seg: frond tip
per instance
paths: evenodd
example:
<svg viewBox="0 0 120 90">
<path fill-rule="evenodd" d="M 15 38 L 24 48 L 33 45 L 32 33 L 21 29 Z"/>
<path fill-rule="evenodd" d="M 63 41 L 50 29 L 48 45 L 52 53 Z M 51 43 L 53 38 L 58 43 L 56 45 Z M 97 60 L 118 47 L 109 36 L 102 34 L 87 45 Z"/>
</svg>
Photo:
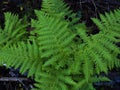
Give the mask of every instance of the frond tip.
<svg viewBox="0 0 120 90">
<path fill-rule="evenodd" d="M 1 38 L 0 41 L 0 45 L 4 47 L 4 46 L 8 46 L 19 41 L 23 39 L 23 37 L 25 37 L 26 32 L 26 28 L 28 24 L 24 24 L 22 23 L 22 19 L 19 19 L 18 15 L 15 15 L 11 13 L 8 12 L 4 14 L 5 16 L 5 25 L 4 30 L 0 29 L 0 35 L 1 33 L 0 38 Z"/>
</svg>

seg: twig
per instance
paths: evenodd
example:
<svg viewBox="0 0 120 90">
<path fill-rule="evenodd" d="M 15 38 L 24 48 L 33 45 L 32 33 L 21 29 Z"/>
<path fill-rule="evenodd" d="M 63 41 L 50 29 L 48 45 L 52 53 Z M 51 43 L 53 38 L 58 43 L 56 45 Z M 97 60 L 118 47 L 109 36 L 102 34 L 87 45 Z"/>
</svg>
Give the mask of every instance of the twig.
<svg viewBox="0 0 120 90">
<path fill-rule="evenodd" d="M 19 81 L 29 81 L 30 83 L 30 80 L 26 78 L 22 78 L 10 77 L 2 77 L 1 79 L 0 77 L 0 81 L 4 81 L 2 82 L 7 81 L 7 82 L 10 81 L 14 82 Z"/>
<path fill-rule="evenodd" d="M 94 0 L 91 0 L 95 8 L 95 12 L 96 18 L 98 17 L 97 14 L 97 8 Z"/>
</svg>

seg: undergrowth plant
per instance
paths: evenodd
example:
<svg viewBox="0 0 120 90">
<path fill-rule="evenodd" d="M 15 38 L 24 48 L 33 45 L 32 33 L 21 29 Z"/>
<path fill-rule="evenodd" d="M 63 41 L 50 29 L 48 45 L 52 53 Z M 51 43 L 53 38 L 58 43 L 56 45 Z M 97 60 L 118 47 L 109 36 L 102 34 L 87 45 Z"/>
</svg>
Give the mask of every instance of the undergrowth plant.
<svg viewBox="0 0 120 90">
<path fill-rule="evenodd" d="M 120 42 L 120 11 L 119 9 L 109 13 L 105 13 L 105 15 L 100 14 L 100 19 L 92 18 L 93 22 L 97 25 L 100 32 L 94 35 L 90 34 L 89 36 L 87 33 L 87 29 L 85 24 L 78 23 L 78 19 L 76 16 L 62 0 L 43 0 L 42 5 L 42 10 L 35 10 L 35 13 L 38 19 L 31 19 L 31 26 L 35 30 L 30 31 L 30 35 L 26 37 L 27 33 L 25 29 L 26 25 L 22 23 L 22 21 L 18 19 L 18 16 L 10 13 L 5 13 L 5 26 L 4 30 L 0 29 L 0 58 L 1 64 L 5 64 L 9 67 L 20 68 L 20 71 L 22 74 L 27 71 L 28 73 L 28 77 L 33 77 L 36 82 L 34 85 L 36 88 L 32 90 L 95 90 L 93 83 L 101 81 L 111 81 L 106 77 L 101 75 L 101 73 L 107 74 L 109 70 L 120 67 L 120 60 L 116 57 L 120 52 L 120 48 L 114 43 Z"/>
</svg>

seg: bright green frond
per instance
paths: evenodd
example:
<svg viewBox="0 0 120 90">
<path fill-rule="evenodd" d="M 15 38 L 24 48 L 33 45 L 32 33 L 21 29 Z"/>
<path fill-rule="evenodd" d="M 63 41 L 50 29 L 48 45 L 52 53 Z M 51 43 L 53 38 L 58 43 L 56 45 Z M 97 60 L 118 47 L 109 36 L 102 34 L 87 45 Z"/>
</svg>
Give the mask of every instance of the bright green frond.
<svg viewBox="0 0 120 90">
<path fill-rule="evenodd" d="M 33 39 L 32 44 L 28 41 L 27 43 L 23 42 L 21 42 L 16 45 L 10 46 L 12 47 L 8 47 L 0 51 L 2 52 L 0 52 L 1 56 L 0 54 L 1 59 L 5 61 L 4 64 L 5 62 L 8 67 L 12 67 L 12 66 L 16 68 L 20 68 L 20 72 L 23 73 L 27 71 L 28 71 L 28 76 L 33 76 L 36 72 L 37 74 L 36 69 L 37 71 L 36 67 L 39 65 L 38 69 L 39 68 L 40 68 L 42 67 L 38 64 L 41 63 L 42 63 L 42 61 L 40 57 L 39 50 L 37 43 L 36 43 Z"/>
<path fill-rule="evenodd" d="M 58 62 L 58 63 L 62 60 L 67 60 L 67 58 L 66 58 L 69 54 L 71 51 L 70 47 L 68 46 L 72 43 L 73 39 L 75 36 L 76 35 L 72 34 L 68 27 L 68 23 L 59 19 L 60 18 L 55 18 L 47 16 L 45 16 L 41 14 L 40 16 L 39 14 L 39 17 L 41 21 L 42 22 L 38 23 L 38 27 L 36 27 L 36 29 L 31 33 L 34 34 L 32 33 L 37 33 L 37 39 L 39 43 L 38 42 L 39 46 L 39 49 L 41 53 L 41 57 L 43 58 L 47 58 L 49 59 L 45 62 L 44 66 L 48 66 L 56 62 Z M 39 22 L 38 20 L 37 22 Z"/>
<path fill-rule="evenodd" d="M 111 11 L 110 13 L 105 13 L 105 15 L 100 14 L 100 19 L 94 18 L 92 18 L 93 22 L 98 26 L 98 28 L 102 31 L 100 32 L 114 37 L 120 38 L 120 28 L 119 30 L 120 26 L 120 10 L 118 9 L 119 10 L 114 10 L 114 12 Z"/>
<path fill-rule="evenodd" d="M 4 30 L 0 29 L 0 39 L 1 37 L 0 42 L 0 44 L 3 48 L 5 45 L 8 46 L 19 41 L 20 40 L 24 38 L 22 37 L 25 37 L 26 30 L 26 26 L 28 25 L 24 24 L 23 24 L 21 19 L 19 19 L 18 15 L 16 15 L 12 14 L 8 12 L 6 13 L 5 14 L 5 25 Z"/>
<path fill-rule="evenodd" d="M 73 13 L 72 9 L 71 11 L 68 5 L 62 0 L 43 0 L 42 5 L 42 11 L 46 13 L 51 16 L 62 19 L 63 20 L 67 20 L 65 21 L 69 22 L 69 26 L 72 28 L 74 28 L 74 27 L 73 23 L 74 25 L 77 21 L 78 23 L 79 18 L 77 18 L 75 13 Z"/>
</svg>

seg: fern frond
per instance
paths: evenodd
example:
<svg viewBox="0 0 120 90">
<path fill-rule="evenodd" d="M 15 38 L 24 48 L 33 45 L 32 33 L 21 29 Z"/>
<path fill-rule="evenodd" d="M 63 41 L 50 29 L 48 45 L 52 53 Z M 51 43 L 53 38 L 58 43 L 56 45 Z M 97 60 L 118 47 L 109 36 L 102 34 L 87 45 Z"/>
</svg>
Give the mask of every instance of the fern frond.
<svg viewBox="0 0 120 90">
<path fill-rule="evenodd" d="M 115 44 L 115 43 L 120 42 L 120 28 L 119 30 L 120 26 L 120 10 L 118 9 L 119 10 L 114 10 L 114 12 L 111 11 L 110 13 L 105 13 L 105 15 L 100 15 L 100 20 L 98 19 L 92 19 L 95 24 L 97 25 L 100 30 L 101 30 L 99 35 L 93 36 L 94 40 L 96 37 L 100 39 L 95 39 L 101 42 L 100 43 L 102 44 L 102 47 L 105 47 L 103 50 L 107 51 L 103 53 L 104 57 L 108 58 L 109 61 L 110 59 L 109 64 L 110 64 L 112 65 L 107 67 L 112 68 L 114 67 L 114 63 L 116 67 L 120 66 L 120 65 L 119 65 L 115 63 L 119 63 L 119 60 L 116 58 L 117 56 L 120 52 L 120 48 L 118 48 Z M 112 60 L 111 58 L 112 55 Z M 111 53 L 111 57 L 110 55 Z"/>
<path fill-rule="evenodd" d="M 101 31 L 101 33 L 107 33 L 105 34 L 110 35 L 114 37 L 115 39 L 115 37 L 120 38 L 120 34 L 119 36 L 120 30 L 119 31 L 120 25 L 120 10 L 118 9 L 119 10 L 114 10 L 114 12 L 111 11 L 110 13 L 105 13 L 105 15 L 100 14 L 100 19 L 94 18 L 92 18 L 93 22 L 96 24 Z"/>
<path fill-rule="evenodd" d="M 79 49 L 77 56 L 79 54 L 79 64 L 77 64 L 75 64 L 79 66 L 75 66 L 78 68 L 77 71 L 81 69 L 80 68 L 79 65 L 82 65 L 83 71 L 84 74 L 87 81 L 88 81 L 91 76 L 96 73 L 99 74 L 101 73 L 99 72 L 103 72 L 107 74 L 108 70 L 110 70 L 114 68 L 115 67 L 120 67 L 120 62 L 117 56 L 120 52 L 120 48 L 115 45 L 116 44 L 114 43 L 119 41 L 119 31 L 120 26 L 118 22 L 119 22 L 117 18 L 115 17 L 115 13 L 110 12 L 112 13 L 109 16 L 106 12 L 107 17 L 103 15 L 100 15 L 101 20 L 97 19 L 92 19 L 97 26 L 98 26 L 101 31 L 100 30 L 99 34 L 88 36 L 85 29 L 80 26 L 76 27 L 77 28 L 77 32 L 79 36 L 80 36 L 83 41 L 83 44 L 78 46 L 78 50 Z M 113 17 L 109 24 L 109 22 L 108 17 Z M 114 23 L 112 27 L 112 19 Z M 82 62 L 83 64 L 83 65 L 81 64 Z"/>
<path fill-rule="evenodd" d="M 68 85 L 73 87 L 77 84 L 76 83 L 72 78 L 71 76 L 67 76 L 63 71 L 62 69 L 60 72 L 54 69 L 55 70 L 52 69 L 48 72 L 43 72 L 39 73 L 39 77 L 36 77 L 35 79 L 37 83 L 34 85 L 42 90 L 47 90 L 45 89 L 49 88 L 49 90 L 69 90 L 69 89 Z"/>
<path fill-rule="evenodd" d="M 78 23 L 79 18 L 77 18 L 75 13 L 73 13 L 72 9 L 71 11 L 68 5 L 62 0 L 43 0 L 42 5 L 42 11 L 46 13 L 51 16 L 58 18 L 62 18 L 60 19 L 65 20 L 68 22 L 69 22 L 69 26 L 72 28 L 74 28 L 73 25 L 74 27 L 73 23 L 74 25 L 77 21 Z"/>
<path fill-rule="evenodd" d="M 24 36 L 25 38 L 26 28 L 27 25 L 26 24 L 22 24 L 22 20 L 18 18 L 18 15 L 16 15 L 12 14 L 8 12 L 6 13 L 5 14 L 5 25 L 4 30 L 0 29 L 0 35 L 1 33 L 0 38 L 1 38 L 0 41 L 0 45 L 4 47 L 5 45 L 8 46 L 19 41 L 19 40 L 23 39 Z"/>
<path fill-rule="evenodd" d="M 43 11 L 51 15 L 53 15 L 63 13 L 64 14 L 63 17 L 67 15 L 67 16 L 71 14 L 72 13 L 72 9 L 71 11 L 67 4 L 62 1 L 64 0 L 43 0 L 42 5 L 42 11 Z"/>
<path fill-rule="evenodd" d="M 2 52 L 0 52 L 1 56 L 0 54 L 1 59 L 5 61 L 4 63 L 6 63 L 7 67 L 9 67 L 20 68 L 20 72 L 23 73 L 27 71 L 28 71 L 28 77 L 31 76 L 32 76 L 36 73 L 40 71 L 37 71 L 36 67 L 39 66 L 38 68 L 42 68 L 40 67 L 41 65 L 39 64 L 42 63 L 41 58 L 40 60 L 39 50 L 38 46 L 35 41 L 32 41 L 32 45 L 29 41 L 27 43 L 21 42 L 16 45 L 16 44 L 12 46 L 6 48 L 0 51 Z M 39 61 L 40 63 L 38 63 Z"/>
<path fill-rule="evenodd" d="M 38 35 L 37 39 L 39 43 L 38 42 L 39 46 L 39 49 L 41 53 L 41 57 L 43 58 L 47 58 L 49 59 L 45 62 L 44 66 L 48 66 L 56 62 L 59 62 L 61 60 L 65 60 L 65 59 L 67 60 L 66 56 L 68 56 L 71 51 L 69 50 L 71 50 L 69 46 L 75 36 L 76 35 L 72 34 L 68 27 L 68 23 L 64 21 L 61 21 L 61 19 L 51 17 L 47 16 L 45 16 L 42 14 L 40 15 L 39 16 L 40 20 L 44 20 L 40 22 L 38 26 L 32 33 L 37 33 Z"/>
<path fill-rule="evenodd" d="M 84 65 L 94 64 L 92 65 L 91 65 L 91 69 L 89 70 L 94 69 L 96 69 L 92 71 L 96 71 L 99 75 L 100 72 L 104 72 L 106 73 L 108 72 L 108 68 L 111 69 L 116 66 L 119 66 L 116 63 L 120 61 L 117 59 L 117 56 L 120 52 L 119 48 L 112 42 L 107 40 L 103 35 L 96 35 L 92 37 L 91 38 L 89 41 L 90 42 L 86 42 L 86 46 L 85 44 L 82 48 L 81 47 L 79 52 L 82 52 L 79 54 L 81 58 L 82 57 L 84 56 L 84 57 L 82 61 L 82 62 L 86 64 Z M 87 72 L 89 72 L 87 68 L 86 70 L 87 67 L 89 68 L 89 66 L 84 66 L 86 67 L 84 68 L 83 66 L 83 70 L 85 70 L 84 72 L 86 77 L 88 77 L 89 75 L 93 75 Z"/>
</svg>

